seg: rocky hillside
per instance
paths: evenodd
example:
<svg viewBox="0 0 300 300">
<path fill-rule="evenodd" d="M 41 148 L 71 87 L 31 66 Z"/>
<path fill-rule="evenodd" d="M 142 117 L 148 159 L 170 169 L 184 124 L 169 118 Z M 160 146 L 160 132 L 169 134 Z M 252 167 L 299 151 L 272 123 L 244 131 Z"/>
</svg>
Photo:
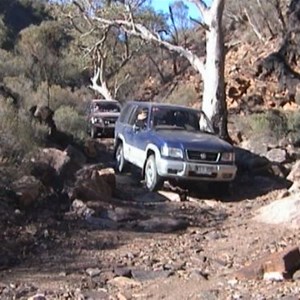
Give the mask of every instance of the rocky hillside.
<svg viewBox="0 0 300 300">
<path fill-rule="evenodd" d="M 298 89 L 296 94 L 291 98 L 287 89 L 281 89 L 277 78 L 273 75 L 263 79 L 258 74 L 258 70 L 260 62 L 273 53 L 278 50 L 279 40 L 275 39 L 264 43 L 260 42 L 249 44 L 237 44 L 230 49 L 226 57 L 226 71 L 225 75 L 227 82 L 227 95 L 228 107 L 234 111 L 243 112 L 248 112 L 265 109 L 276 108 L 282 108 L 285 110 L 294 110 L 298 108 L 299 94 Z"/>
</svg>

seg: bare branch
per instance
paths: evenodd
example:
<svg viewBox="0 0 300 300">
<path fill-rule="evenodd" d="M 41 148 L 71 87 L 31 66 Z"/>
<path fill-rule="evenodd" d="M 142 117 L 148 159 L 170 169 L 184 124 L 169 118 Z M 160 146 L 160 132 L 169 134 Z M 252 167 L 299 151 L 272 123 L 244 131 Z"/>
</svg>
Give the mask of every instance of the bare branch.
<svg viewBox="0 0 300 300">
<path fill-rule="evenodd" d="M 202 22 L 191 17 L 190 16 L 190 20 L 196 23 L 201 26 L 204 30 L 209 31 L 210 30 L 209 26 Z"/>
<path fill-rule="evenodd" d="M 106 82 L 103 82 L 101 85 L 101 87 L 97 82 L 101 71 L 99 67 L 97 68 L 96 68 L 94 72 L 94 76 L 91 79 L 92 85 L 89 86 L 90 88 L 100 94 L 106 99 L 108 100 L 113 98 L 107 86 Z"/>
<path fill-rule="evenodd" d="M 122 59 L 118 66 L 108 74 L 106 75 L 107 79 L 109 79 L 116 75 L 122 68 L 126 66 L 126 64 L 130 61 L 132 57 L 140 51 L 142 47 L 142 44 L 141 46 L 137 48 L 130 53 L 129 52 L 122 57 Z M 129 51 L 129 49 L 127 50 Z M 126 49 L 125 51 L 127 51 Z"/>
<path fill-rule="evenodd" d="M 173 10 L 170 4 L 169 7 L 170 16 L 172 24 L 175 34 L 174 38 L 173 38 L 176 44 L 177 46 L 179 42 L 179 36 L 177 28 L 174 17 Z"/>
<path fill-rule="evenodd" d="M 252 20 L 246 8 L 245 7 L 244 12 L 248 20 L 250 25 L 251 25 L 251 27 L 258 38 L 259 40 L 263 41 L 264 39 L 264 38 L 260 32 L 259 31 L 256 25 Z"/>
<path fill-rule="evenodd" d="M 120 88 L 127 82 L 130 77 L 130 75 L 128 72 L 124 78 L 122 78 L 124 79 L 118 82 L 119 81 L 115 81 L 114 88 L 114 98 L 117 99 L 117 95 Z"/>
<path fill-rule="evenodd" d="M 92 17 L 94 20 L 102 24 L 107 25 L 115 26 L 122 29 L 125 32 L 129 34 L 140 38 L 144 40 L 156 43 L 166 48 L 171 51 L 176 52 L 187 59 L 197 72 L 199 72 L 203 76 L 205 69 L 204 63 L 203 59 L 202 59 L 195 55 L 189 50 L 183 47 L 172 44 L 167 41 L 162 40 L 160 36 L 151 32 L 148 28 L 141 24 L 136 23 L 133 29 L 131 22 L 124 20 L 110 20 L 94 16 L 96 17 Z"/>
<path fill-rule="evenodd" d="M 261 2 L 261 0 L 257 0 L 258 5 L 260 8 L 262 13 L 263 19 L 264 17 L 264 21 L 266 24 L 268 29 L 271 36 L 271 38 L 273 38 L 275 34 L 274 33 L 272 29 L 269 21 L 268 20 L 268 16 L 266 12 L 264 7 L 263 6 Z"/>
<path fill-rule="evenodd" d="M 79 10 L 84 17 L 85 21 L 86 20 L 92 27 L 93 25 L 89 17 L 86 13 L 84 9 L 77 1 L 73 0 L 73 3 Z"/>
<path fill-rule="evenodd" d="M 203 0 L 187 0 L 191 3 L 195 5 L 198 9 L 201 15 L 201 18 L 206 25 L 208 25 L 208 21 L 209 9 L 206 4 Z"/>
</svg>

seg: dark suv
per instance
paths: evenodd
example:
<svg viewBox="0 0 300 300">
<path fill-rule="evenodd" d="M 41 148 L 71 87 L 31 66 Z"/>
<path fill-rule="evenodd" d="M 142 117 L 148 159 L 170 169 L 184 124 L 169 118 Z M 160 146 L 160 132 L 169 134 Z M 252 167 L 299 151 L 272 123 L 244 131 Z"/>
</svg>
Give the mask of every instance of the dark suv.
<svg viewBox="0 0 300 300">
<path fill-rule="evenodd" d="M 215 189 L 219 183 L 220 189 L 227 190 L 228 185 L 235 177 L 237 169 L 235 165 L 235 157 L 232 145 L 222 140 L 214 134 L 212 129 L 208 132 L 201 131 L 199 127 L 199 121 L 201 116 L 207 119 L 203 112 L 191 108 L 166 104 L 142 102 L 129 102 L 124 107 L 116 123 L 115 132 L 115 154 L 118 172 L 122 172 L 127 163 L 133 164 L 141 169 L 144 177 L 147 188 L 152 191 L 159 189 L 166 179 L 170 179 L 194 181 L 210 181 L 215 183 Z"/>
<path fill-rule="evenodd" d="M 93 99 L 88 107 L 88 111 L 87 130 L 91 137 L 95 138 L 99 135 L 104 136 L 113 137 L 114 135 L 115 124 L 118 117 L 119 117 L 121 108 L 119 102 L 115 100 L 105 100 Z"/>
</svg>

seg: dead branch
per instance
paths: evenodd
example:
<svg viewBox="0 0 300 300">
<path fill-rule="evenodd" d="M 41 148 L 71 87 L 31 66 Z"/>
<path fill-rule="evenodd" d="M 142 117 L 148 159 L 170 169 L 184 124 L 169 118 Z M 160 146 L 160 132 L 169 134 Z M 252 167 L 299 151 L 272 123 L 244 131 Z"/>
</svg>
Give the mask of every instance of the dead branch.
<svg viewBox="0 0 300 300">
<path fill-rule="evenodd" d="M 249 14 L 247 9 L 245 7 L 244 12 L 245 14 L 251 27 L 253 31 L 256 35 L 260 41 L 264 41 L 264 37 L 262 35 L 259 31 L 259 30 L 256 25 L 252 20 Z"/>
<path fill-rule="evenodd" d="M 195 5 L 198 9 L 201 15 L 201 19 L 203 20 L 204 24 L 209 25 L 208 22 L 209 9 L 205 2 L 202 0 L 187 0 L 191 3 Z"/>
<path fill-rule="evenodd" d="M 144 40 L 151 42 L 156 43 L 166 48 L 171 51 L 176 52 L 187 59 L 188 59 L 191 64 L 195 69 L 195 70 L 199 72 L 203 75 L 205 70 L 204 64 L 204 60 L 195 55 L 189 50 L 179 46 L 169 43 L 168 41 L 162 40 L 160 36 L 151 32 L 147 27 L 136 22 L 133 28 L 130 21 L 122 20 L 109 20 L 101 17 L 93 16 L 92 19 L 104 25 L 109 25 L 117 27 L 122 29 L 126 34 L 133 35 Z"/>
<path fill-rule="evenodd" d="M 124 78 L 122 78 L 124 79 L 118 82 L 116 79 L 114 86 L 114 98 L 117 99 L 117 95 L 120 88 L 127 82 L 130 77 L 130 75 L 128 72 Z"/>
</svg>

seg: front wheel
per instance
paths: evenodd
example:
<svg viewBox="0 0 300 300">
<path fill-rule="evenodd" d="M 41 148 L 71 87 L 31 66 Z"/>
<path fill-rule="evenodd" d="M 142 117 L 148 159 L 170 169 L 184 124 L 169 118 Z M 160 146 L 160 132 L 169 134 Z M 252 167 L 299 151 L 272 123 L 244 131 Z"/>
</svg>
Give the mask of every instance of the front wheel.
<svg viewBox="0 0 300 300">
<path fill-rule="evenodd" d="M 124 171 L 126 167 L 126 161 L 124 157 L 124 150 L 123 143 L 119 143 L 117 147 L 116 154 L 116 170 L 120 173 L 124 172 Z"/>
<path fill-rule="evenodd" d="M 149 191 L 156 191 L 161 188 L 163 184 L 163 180 L 162 179 L 157 172 L 157 168 L 156 164 L 155 157 L 154 155 L 150 155 L 147 160 L 146 162 L 145 169 L 145 182 L 146 186 Z"/>
</svg>

